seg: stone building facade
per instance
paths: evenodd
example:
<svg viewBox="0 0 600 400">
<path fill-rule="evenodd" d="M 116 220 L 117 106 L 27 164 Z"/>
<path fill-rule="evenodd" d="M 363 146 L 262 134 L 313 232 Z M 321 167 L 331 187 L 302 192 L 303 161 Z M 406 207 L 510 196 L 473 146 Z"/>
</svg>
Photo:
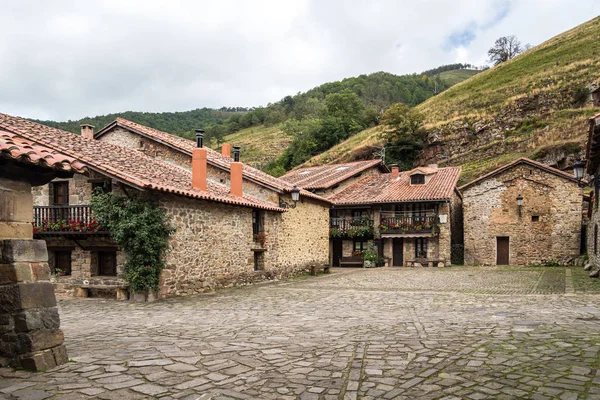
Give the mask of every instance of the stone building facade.
<svg viewBox="0 0 600 400">
<path fill-rule="evenodd" d="M 574 177 L 561 171 L 528 159 L 520 159 L 483 176 L 460 188 L 463 196 L 465 263 L 475 265 L 520 265 L 541 264 L 551 262 L 568 263 L 580 254 L 582 219 L 582 189 Z M 517 198 L 522 198 L 520 207 Z"/>
<path fill-rule="evenodd" d="M 591 207 L 592 211 L 586 229 L 587 234 L 586 243 L 588 261 L 596 272 L 600 267 L 600 240 L 599 236 L 600 228 L 600 213 L 598 209 L 600 194 L 600 114 L 589 119 L 589 128 L 586 152 L 587 165 L 586 170 L 589 176 L 593 177 L 592 181 L 594 190 L 591 199 Z"/>
</svg>

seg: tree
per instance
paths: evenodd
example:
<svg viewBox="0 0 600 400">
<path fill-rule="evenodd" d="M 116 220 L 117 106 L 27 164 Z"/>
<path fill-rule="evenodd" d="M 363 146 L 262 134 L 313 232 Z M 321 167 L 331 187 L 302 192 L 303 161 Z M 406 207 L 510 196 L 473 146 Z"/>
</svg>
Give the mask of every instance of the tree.
<svg viewBox="0 0 600 400">
<path fill-rule="evenodd" d="M 521 53 L 526 50 L 526 48 L 531 46 L 530 45 L 526 45 L 523 47 L 517 37 L 513 35 L 498 38 L 495 42 L 494 46 L 488 50 L 489 61 L 496 65 L 509 60 L 513 58 Z"/>
<path fill-rule="evenodd" d="M 383 115 L 382 122 L 389 128 L 381 135 L 385 142 L 386 153 L 386 164 L 394 163 L 398 164 L 404 169 L 408 169 L 412 167 L 413 163 L 418 157 L 420 152 L 424 147 L 424 142 L 426 133 L 423 127 L 423 123 L 424 117 L 419 113 L 407 105 L 400 103 L 393 104 Z"/>
</svg>

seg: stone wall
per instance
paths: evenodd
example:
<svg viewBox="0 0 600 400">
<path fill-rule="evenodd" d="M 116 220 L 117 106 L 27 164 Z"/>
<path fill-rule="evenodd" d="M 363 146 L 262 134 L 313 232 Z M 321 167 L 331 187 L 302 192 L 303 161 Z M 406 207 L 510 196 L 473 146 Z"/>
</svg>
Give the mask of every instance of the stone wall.
<svg viewBox="0 0 600 400">
<path fill-rule="evenodd" d="M 592 265 L 594 270 L 600 269 L 600 212 L 598 212 L 598 196 L 595 195 L 594 203 L 592 205 L 593 211 L 588 223 L 586 231 L 587 235 L 586 239 L 588 262 Z M 594 170 L 594 177 L 600 177 L 600 165 L 595 172 Z M 595 232 L 599 232 L 596 236 Z"/>
<path fill-rule="evenodd" d="M 329 206 L 321 202 L 301 197 L 295 209 L 289 209 L 283 214 L 277 239 L 279 243 L 278 256 L 278 268 L 286 274 L 291 275 L 306 270 L 312 265 L 328 265 L 329 261 Z M 284 195 L 283 200 L 289 204 L 293 203 L 288 195 Z"/>
<path fill-rule="evenodd" d="M 579 254 L 580 246 L 582 211 L 582 189 L 574 182 L 529 165 L 519 164 L 511 169 L 489 178 L 463 191 L 465 263 L 479 265 L 496 265 L 496 237 L 509 237 L 509 263 L 514 265 L 540 264 L 546 261 L 554 260 L 565 263 Z M 524 198 L 521 216 L 519 216 L 516 198 L 520 194 Z"/>
</svg>

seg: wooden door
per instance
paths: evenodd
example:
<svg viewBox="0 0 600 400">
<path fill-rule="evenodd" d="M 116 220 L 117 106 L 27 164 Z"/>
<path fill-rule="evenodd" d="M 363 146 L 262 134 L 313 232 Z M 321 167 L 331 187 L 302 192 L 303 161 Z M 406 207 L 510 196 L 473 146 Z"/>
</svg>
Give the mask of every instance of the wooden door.
<svg viewBox="0 0 600 400">
<path fill-rule="evenodd" d="M 392 265 L 395 266 L 403 266 L 403 239 L 401 238 L 394 238 L 393 241 L 393 256 Z"/>
<path fill-rule="evenodd" d="M 116 252 L 110 251 L 98 251 L 98 275 L 103 276 L 116 276 Z"/>
<path fill-rule="evenodd" d="M 509 237 L 497 237 L 497 260 L 496 265 L 509 265 Z"/>
<path fill-rule="evenodd" d="M 341 266 L 340 265 L 340 259 L 342 256 L 342 239 L 340 238 L 333 238 L 333 243 L 332 266 L 337 267 Z"/>
</svg>

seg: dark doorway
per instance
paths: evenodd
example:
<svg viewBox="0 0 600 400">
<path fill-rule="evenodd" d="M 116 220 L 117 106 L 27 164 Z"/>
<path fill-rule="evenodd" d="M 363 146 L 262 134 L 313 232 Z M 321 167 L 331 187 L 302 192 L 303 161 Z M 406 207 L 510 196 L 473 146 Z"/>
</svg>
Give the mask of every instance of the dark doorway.
<svg viewBox="0 0 600 400">
<path fill-rule="evenodd" d="M 509 265 L 509 237 L 497 237 L 497 260 L 496 265 Z"/>
<path fill-rule="evenodd" d="M 98 275 L 103 276 L 117 276 L 116 265 L 116 252 L 112 251 L 98 251 Z"/>
<path fill-rule="evenodd" d="M 340 238 L 333 238 L 333 243 L 332 266 L 337 267 L 341 266 L 340 265 L 340 259 L 342 256 L 342 239 Z"/>
<path fill-rule="evenodd" d="M 393 241 L 393 266 L 403 266 L 403 245 L 404 243 L 403 238 L 394 238 Z"/>
</svg>

